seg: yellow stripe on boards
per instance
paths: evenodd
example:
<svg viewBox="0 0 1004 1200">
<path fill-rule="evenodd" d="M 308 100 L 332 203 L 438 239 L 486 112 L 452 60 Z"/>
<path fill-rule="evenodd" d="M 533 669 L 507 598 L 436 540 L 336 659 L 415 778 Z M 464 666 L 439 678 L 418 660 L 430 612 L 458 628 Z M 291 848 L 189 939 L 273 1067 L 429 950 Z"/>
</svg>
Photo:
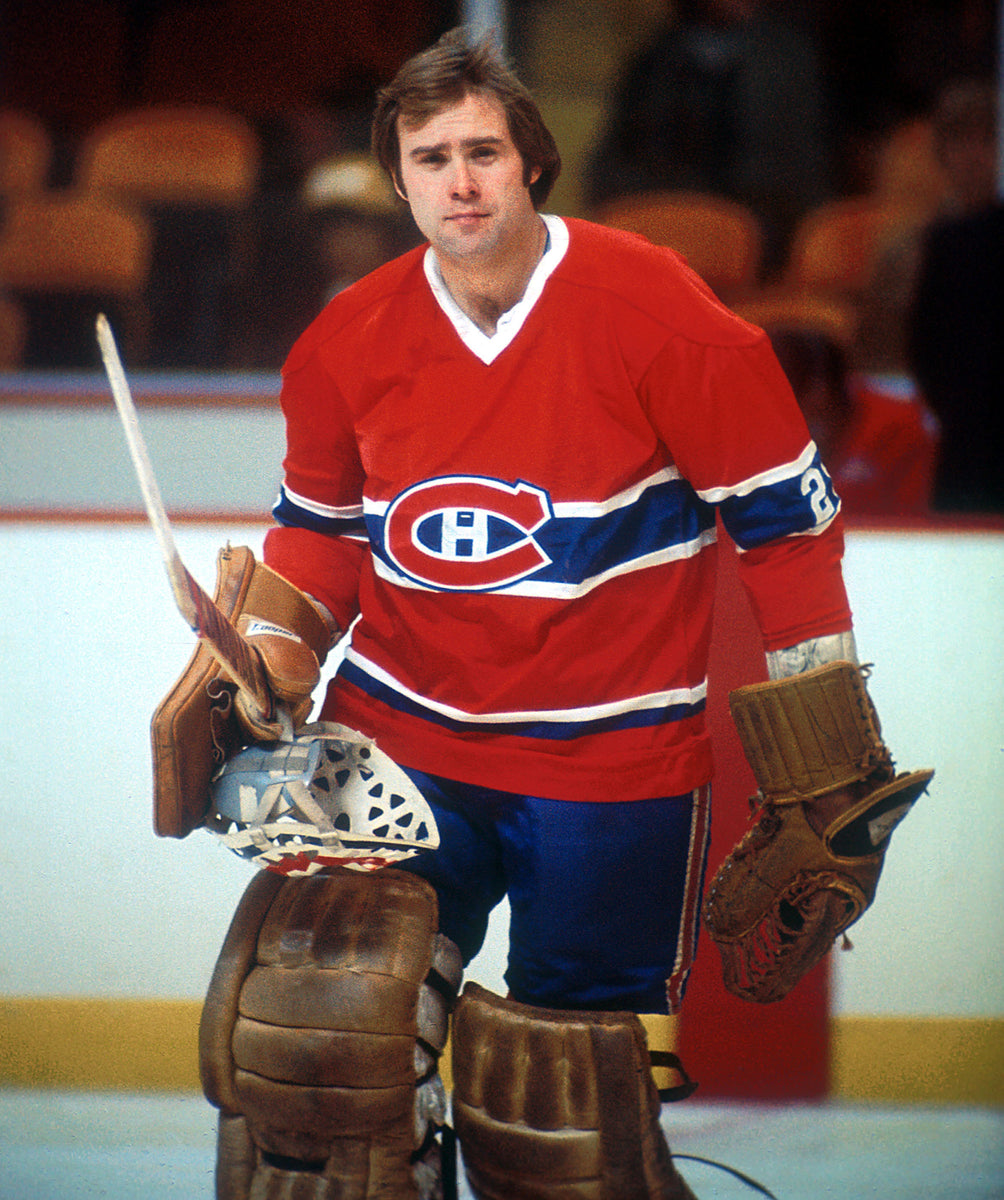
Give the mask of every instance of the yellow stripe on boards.
<svg viewBox="0 0 1004 1200">
<path fill-rule="evenodd" d="M 198 1089 L 198 1027 L 202 1001 L 53 998 L 0 998 L 0 1084 L 19 1086 L 57 1088 L 173 1091 Z"/>
<path fill-rule="evenodd" d="M 0 1086 L 108 1090 L 199 1091 L 198 1034 L 201 1001 L 20 997 L 0 999 Z M 1004 1108 L 1004 1018 L 906 1017 L 841 1016 L 831 1021 L 831 1094 L 834 1099 L 896 1103 L 975 1104 Z M 673 1050 L 676 1041 L 665 1017 L 648 1030 L 651 1048 Z M 444 1062 L 443 1079 L 449 1079 L 448 1062 Z"/>
<path fill-rule="evenodd" d="M 1004 1107 L 1004 1019 L 992 1018 L 844 1016 L 831 1023 L 831 1095 L 839 1099 L 913 1103 L 970 1104 Z"/>
</svg>

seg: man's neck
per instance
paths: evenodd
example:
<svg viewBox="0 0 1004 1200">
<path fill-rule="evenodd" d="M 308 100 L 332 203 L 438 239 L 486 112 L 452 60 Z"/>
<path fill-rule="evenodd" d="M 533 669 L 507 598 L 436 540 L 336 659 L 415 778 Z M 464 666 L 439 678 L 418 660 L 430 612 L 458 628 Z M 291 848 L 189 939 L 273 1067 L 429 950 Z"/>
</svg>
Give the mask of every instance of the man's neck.
<svg viewBox="0 0 1004 1200">
<path fill-rule="evenodd" d="M 494 335 L 500 317 L 520 301 L 544 252 L 547 240 L 547 228 L 540 216 L 536 216 L 530 236 L 522 240 L 515 251 L 500 253 L 492 262 L 474 263 L 437 256 L 441 276 L 451 296 L 463 312 L 488 336 Z"/>
</svg>

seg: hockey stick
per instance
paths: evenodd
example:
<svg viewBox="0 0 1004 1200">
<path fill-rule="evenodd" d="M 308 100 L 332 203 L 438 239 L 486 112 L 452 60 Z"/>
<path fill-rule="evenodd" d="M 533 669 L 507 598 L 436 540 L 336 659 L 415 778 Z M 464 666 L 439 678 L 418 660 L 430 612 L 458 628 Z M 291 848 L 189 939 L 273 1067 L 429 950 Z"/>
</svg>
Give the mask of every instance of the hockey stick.
<svg viewBox="0 0 1004 1200">
<path fill-rule="evenodd" d="M 177 606 L 184 619 L 240 689 L 253 703 L 267 721 L 275 718 L 274 704 L 260 658 L 190 573 L 180 558 L 140 427 L 138 417 L 110 324 L 104 314 L 98 314 L 96 325 L 98 342 L 114 400 L 126 435 L 128 446 L 149 519 L 157 539 Z"/>
</svg>

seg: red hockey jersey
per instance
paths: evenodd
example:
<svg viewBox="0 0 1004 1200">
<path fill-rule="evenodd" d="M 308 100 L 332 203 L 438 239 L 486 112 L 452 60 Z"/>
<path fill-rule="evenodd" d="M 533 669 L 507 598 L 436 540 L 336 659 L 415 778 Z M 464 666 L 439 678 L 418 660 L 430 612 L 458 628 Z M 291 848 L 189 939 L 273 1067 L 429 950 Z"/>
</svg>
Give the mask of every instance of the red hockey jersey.
<svg viewBox="0 0 1004 1200">
<path fill-rule="evenodd" d="M 522 300 L 487 337 L 460 312 L 443 285 L 431 250 L 421 247 L 375 272 L 335 298 L 297 342 L 284 368 L 282 399 L 288 442 L 284 482 L 264 551 L 270 565 L 330 608 L 344 628 L 357 621 L 322 715 L 366 731 L 400 764 L 471 783 L 557 799 L 612 800 L 679 794 L 708 781 L 712 765 L 703 716 L 716 558 L 716 511 L 742 552 L 742 571 L 768 649 L 851 627 L 842 580 L 839 503 L 765 335 L 727 311 L 673 251 L 585 222 L 547 217 L 549 246 Z"/>
<path fill-rule="evenodd" d="M 841 498 L 846 517 L 928 515 L 931 511 L 940 436 L 937 420 L 907 380 L 855 374 L 848 383 L 854 411 L 849 427 L 829 456 L 828 469 Z"/>
</svg>

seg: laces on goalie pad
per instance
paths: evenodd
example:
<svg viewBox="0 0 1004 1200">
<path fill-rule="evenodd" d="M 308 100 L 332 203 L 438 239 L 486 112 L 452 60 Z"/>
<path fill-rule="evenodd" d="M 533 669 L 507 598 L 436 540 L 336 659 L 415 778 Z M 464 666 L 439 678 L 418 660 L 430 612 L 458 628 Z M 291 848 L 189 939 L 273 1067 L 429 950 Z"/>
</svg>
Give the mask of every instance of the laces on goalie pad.
<svg viewBox="0 0 1004 1200">
<path fill-rule="evenodd" d="M 780 999 L 828 952 L 834 942 L 872 903 L 892 832 L 926 790 L 934 771 L 924 770 L 897 775 L 890 752 L 882 740 L 877 716 L 866 690 L 861 668 L 839 661 L 789 679 L 738 689 L 729 698 L 742 745 L 760 788 L 751 827 L 720 867 L 710 886 L 705 907 L 705 923 L 721 954 L 726 989 L 743 998 L 763 1003 Z"/>
<path fill-rule="evenodd" d="M 234 755 L 217 774 L 210 788 L 211 806 L 204 825 L 231 851 L 263 868 L 286 875 L 311 875 L 336 865 L 364 871 L 377 869 L 438 847 L 439 836 L 432 810 L 408 777 L 370 738 L 339 724 L 322 722 L 305 726 L 291 741 L 252 745 Z"/>
</svg>

